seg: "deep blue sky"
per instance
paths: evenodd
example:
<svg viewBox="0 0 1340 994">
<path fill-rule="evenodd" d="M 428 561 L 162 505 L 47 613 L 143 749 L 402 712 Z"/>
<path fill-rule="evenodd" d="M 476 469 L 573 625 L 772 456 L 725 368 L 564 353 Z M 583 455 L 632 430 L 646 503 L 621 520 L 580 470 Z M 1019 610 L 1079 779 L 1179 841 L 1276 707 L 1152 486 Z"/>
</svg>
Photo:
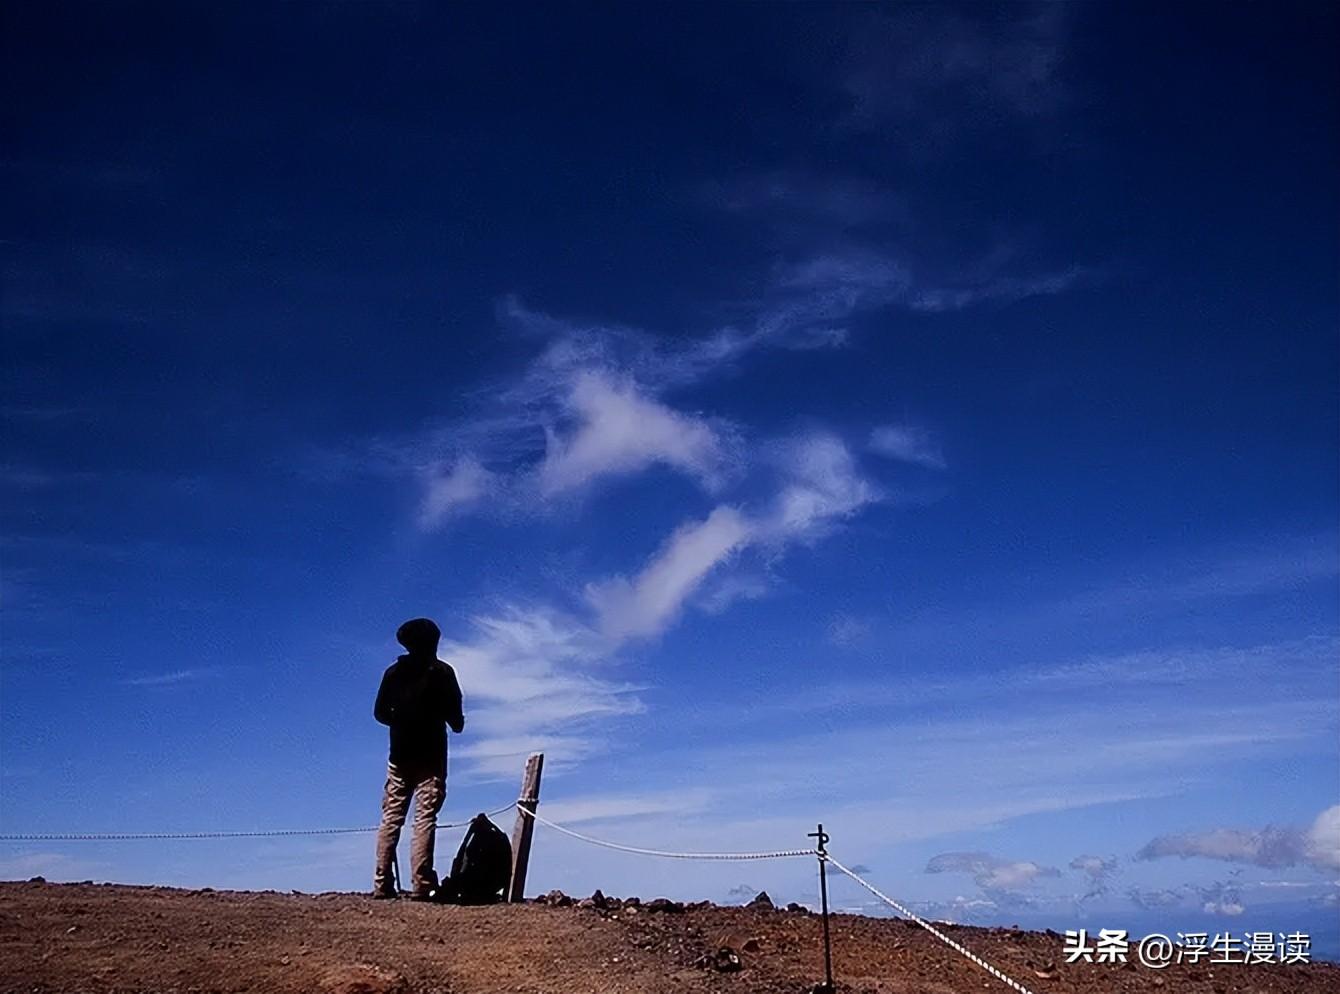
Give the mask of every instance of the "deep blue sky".
<svg viewBox="0 0 1340 994">
<path fill-rule="evenodd" d="M 609 837 L 691 848 L 792 846 L 822 816 L 838 850 L 935 915 L 983 920 L 1119 923 L 1321 930 L 1340 869 L 1338 714 L 1336 15 L 1329 5 L 1046 6 L 603 5 L 450 9 L 365 4 L 214 10 L 193 6 L 9 5 L 3 23 L 3 667 L 0 671 L 0 823 L 7 832 L 359 825 L 375 818 L 385 743 L 369 707 L 398 622 L 421 613 L 438 618 L 467 695 L 468 733 L 454 742 L 449 817 L 507 801 L 527 750 L 549 754 L 551 810 Z M 94 848 L 8 847 L 5 874 L 312 888 L 365 886 L 371 843 L 344 847 Z M 756 882 L 810 900 L 808 875 L 736 880 L 617 861 L 548 840 L 536 884 L 713 895 Z"/>
</svg>

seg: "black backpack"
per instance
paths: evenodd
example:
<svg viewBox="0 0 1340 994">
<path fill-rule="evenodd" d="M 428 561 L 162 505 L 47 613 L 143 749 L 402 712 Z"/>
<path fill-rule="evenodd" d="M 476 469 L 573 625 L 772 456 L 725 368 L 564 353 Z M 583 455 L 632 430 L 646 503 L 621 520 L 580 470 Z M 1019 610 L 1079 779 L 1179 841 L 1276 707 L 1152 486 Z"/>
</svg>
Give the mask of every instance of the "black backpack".
<svg viewBox="0 0 1340 994">
<path fill-rule="evenodd" d="M 444 897 L 455 903 L 473 905 L 498 903 L 504 899 L 504 893 L 510 881 L 512 866 L 512 849 L 508 837 L 482 813 L 473 818 L 452 864 L 450 879 L 443 884 Z"/>
</svg>

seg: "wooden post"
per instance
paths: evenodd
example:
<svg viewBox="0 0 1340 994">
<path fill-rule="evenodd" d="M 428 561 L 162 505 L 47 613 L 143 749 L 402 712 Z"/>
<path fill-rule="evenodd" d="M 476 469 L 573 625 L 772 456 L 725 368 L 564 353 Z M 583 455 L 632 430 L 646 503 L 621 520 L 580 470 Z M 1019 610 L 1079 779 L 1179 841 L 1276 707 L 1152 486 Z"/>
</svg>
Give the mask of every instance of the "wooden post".
<svg viewBox="0 0 1340 994">
<path fill-rule="evenodd" d="M 542 753 L 533 753 L 528 757 L 518 800 L 518 812 L 512 836 L 512 849 L 513 859 L 512 872 L 507 898 L 509 902 L 518 903 L 524 900 L 524 892 L 534 825 L 534 819 L 525 815 L 523 811 L 535 812 L 538 802 L 544 757 Z"/>
</svg>

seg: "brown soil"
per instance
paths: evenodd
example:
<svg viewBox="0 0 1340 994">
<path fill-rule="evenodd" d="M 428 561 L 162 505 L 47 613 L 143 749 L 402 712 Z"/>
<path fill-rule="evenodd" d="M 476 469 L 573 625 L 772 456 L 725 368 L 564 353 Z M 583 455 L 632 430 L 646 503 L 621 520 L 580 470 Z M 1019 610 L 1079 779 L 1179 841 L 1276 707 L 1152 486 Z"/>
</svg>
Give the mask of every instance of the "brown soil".
<svg viewBox="0 0 1340 994">
<path fill-rule="evenodd" d="M 219 992 L 362 994 L 681 994 L 803 994 L 821 978 L 820 918 L 807 912 L 693 905 L 681 912 L 648 908 L 521 905 L 466 908 L 373 900 L 353 894 L 306 895 L 29 882 L 0 884 L 0 992 L 116 994 Z M 1159 991 L 1174 994 L 1340 992 L 1340 965 L 1175 966 L 1159 971 L 1135 965 L 1062 964 L 1060 936 L 1015 930 L 950 927 L 950 935 L 1038 994 Z M 831 920 L 838 991 L 886 994 L 959 994 L 1010 989 L 909 921 L 838 915 Z M 713 958 L 722 944 L 736 949 L 742 969 L 720 973 Z"/>
</svg>

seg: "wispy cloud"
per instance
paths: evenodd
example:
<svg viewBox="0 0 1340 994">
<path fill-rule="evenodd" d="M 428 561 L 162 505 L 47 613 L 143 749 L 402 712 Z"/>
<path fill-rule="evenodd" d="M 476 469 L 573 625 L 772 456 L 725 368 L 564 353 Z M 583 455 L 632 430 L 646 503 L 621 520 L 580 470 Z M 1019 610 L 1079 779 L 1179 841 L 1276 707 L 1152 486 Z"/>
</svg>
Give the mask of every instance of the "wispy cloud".
<svg viewBox="0 0 1340 994">
<path fill-rule="evenodd" d="M 1009 8 L 1007 17 L 986 16 L 981 11 L 928 7 L 871 8 L 852 33 L 843 84 L 852 106 L 840 125 L 845 129 L 863 132 L 897 125 L 907 137 L 911 150 L 927 155 L 963 137 L 966 131 L 1031 124 L 1051 117 L 1068 103 L 1070 96 L 1059 71 L 1066 53 L 1070 14 L 1062 5 L 1024 4 Z"/>
<path fill-rule="evenodd" d="M 218 670 L 210 668 L 198 668 L 196 669 L 185 669 L 155 674 L 149 674 L 129 678 L 123 681 L 124 685 L 142 687 L 166 687 L 211 678 L 218 675 Z"/>
<path fill-rule="evenodd" d="M 1188 604 L 1214 598 L 1248 596 L 1265 591 L 1291 589 L 1340 574 L 1340 542 L 1334 531 L 1315 534 L 1282 536 L 1258 547 L 1223 548 L 1174 558 L 1171 563 L 1157 563 L 1129 582 L 1086 591 L 1048 607 L 1048 611 L 1079 615 L 1153 608 L 1180 611 Z"/>
<path fill-rule="evenodd" d="M 829 642 L 837 646 L 845 648 L 858 644 L 870 634 L 870 626 L 868 622 L 860 618 L 845 613 L 841 613 L 832 618 L 828 626 L 827 634 Z"/>
<path fill-rule="evenodd" d="M 896 254 L 851 244 L 776 262 L 758 294 L 740 306 L 741 320 L 694 335 L 664 337 L 616 323 L 570 321 L 533 309 L 514 296 L 502 298 L 496 311 L 501 327 L 540 349 L 518 376 L 482 386 L 467 398 L 466 413 L 398 439 L 380 439 L 357 451 L 328 455 L 321 461 L 324 471 L 418 476 L 423 488 L 418 518 L 424 530 L 433 530 L 460 513 L 475 510 L 541 512 L 559 500 L 577 498 L 599 484 L 661 466 L 682 473 L 713 494 L 750 471 L 749 433 L 728 418 L 684 410 L 670 396 L 715 377 L 733 374 L 748 356 L 762 349 L 832 349 L 849 343 L 854 320 L 892 306 L 921 311 L 945 310 L 1063 290 L 1073 282 L 1071 276 L 1021 277 L 1002 273 L 996 258 L 952 284 L 920 281 Z M 883 454 L 935 467 L 944 462 L 933 439 L 908 426 L 885 426 L 871 444 Z"/>
<path fill-rule="evenodd" d="M 92 408 L 79 406 L 56 404 L 0 404 L 0 418 L 14 422 L 36 424 L 47 424 L 65 421 L 87 421 L 93 416 Z"/>
<path fill-rule="evenodd" d="M 1136 855 L 1137 860 L 1151 860 L 1171 856 L 1184 859 L 1195 857 L 1272 868 L 1308 865 L 1324 872 L 1340 871 L 1340 804 L 1320 813 L 1309 828 L 1267 826 L 1257 829 L 1215 828 L 1200 832 L 1159 836 L 1142 847 Z"/>
<path fill-rule="evenodd" d="M 956 285 L 922 287 L 908 299 L 911 310 L 930 313 L 954 312 L 985 304 L 1003 305 L 1032 298 L 1057 295 L 1078 285 L 1091 278 L 1093 274 L 1084 267 L 1073 265 L 1060 271 L 1021 275 L 990 274 L 972 283 Z"/>
<path fill-rule="evenodd" d="M 447 467 L 435 466 L 426 471 L 425 489 L 420 506 L 420 526 L 428 530 L 436 528 L 451 514 L 472 507 L 488 495 L 495 487 L 495 475 L 481 465 L 473 456 L 464 455 Z"/>
<path fill-rule="evenodd" d="M 789 235 L 807 242 L 831 236 L 833 231 L 848 231 L 905 220 L 904 199 L 887 185 L 852 175 L 827 175 L 796 169 L 775 169 L 752 175 L 736 175 L 725 181 L 709 184 L 704 192 L 706 201 L 725 211 L 785 229 Z"/>
<path fill-rule="evenodd" d="M 633 581 L 618 577 L 587 587 L 587 598 L 597 613 L 602 630 L 611 638 L 653 635 L 661 632 L 711 570 L 749 540 L 750 525 L 733 507 L 716 508 L 704 521 L 684 525 L 678 529 Z"/>
<path fill-rule="evenodd" d="M 939 440 L 930 431 L 916 426 L 891 424 L 878 426 L 872 430 L 868 445 L 871 451 L 892 459 L 932 469 L 943 470 L 947 465 Z"/>
<path fill-rule="evenodd" d="M 562 764 L 589 756 L 601 746 L 597 720 L 626 716 L 643 710 L 637 688 L 609 678 L 608 664 L 629 640 L 656 637 L 676 621 L 710 575 L 733 557 L 755 547 L 777 559 L 792 542 L 810 543 L 878 497 L 841 440 L 827 434 L 809 434 L 781 443 L 774 454 L 777 495 L 755 512 L 721 504 L 703 519 L 682 523 L 631 577 L 617 575 L 593 581 L 584 590 L 589 619 L 541 605 L 474 618 L 475 638 L 445 643 L 442 651 L 460 670 L 467 685 L 481 688 L 484 705 L 477 742 L 463 751 L 479 772 L 510 772 L 521 753 L 544 747 Z"/>
<path fill-rule="evenodd" d="M 538 470 L 540 491 L 545 497 L 586 487 L 604 476 L 633 474 L 658 463 L 678 469 L 712 487 L 725 464 L 724 445 L 717 431 L 703 419 L 677 412 L 642 393 L 629 377 L 618 380 L 593 370 L 578 373 L 564 404 L 577 423 L 569 434 L 549 428 L 545 457 Z"/>
<path fill-rule="evenodd" d="M 0 486 L 23 490 L 43 489 L 52 485 L 56 479 L 55 475 L 49 472 L 29 466 L 21 466 L 20 465 L 0 465 Z"/>
<path fill-rule="evenodd" d="M 728 571 L 726 575 L 705 588 L 697 601 L 698 606 L 708 614 L 720 614 L 739 601 L 757 600 L 767 595 L 774 587 L 774 579 L 761 572 Z"/>
<path fill-rule="evenodd" d="M 1145 910 L 1156 910 L 1176 906 L 1184 900 L 1184 891 L 1179 888 L 1165 888 L 1151 889 L 1131 888 L 1127 893 L 1127 897 L 1135 906 Z"/>
<path fill-rule="evenodd" d="M 1022 891 L 1043 877 L 1060 877 L 1059 869 L 1024 860 L 1012 860 L 984 852 L 948 852 L 931 857 L 924 871 L 931 874 L 954 872 L 970 874 L 987 899 L 997 906 L 1006 903 L 1019 906 L 1028 902 Z"/>
<path fill-rule="evenodd" d="M 548 608 L 511 606 L 496 614 L 474 617 L 475 635 L 470 639 L 444 641 L 439 652 L 454 665 L 467 691 L 471 742 L 456 751 L 471 763 L 476 776 L 512 776 L 518 758 L 539 748 L 550 754 L 551 766 L 569 764 L 590 755 L 601 744 L 598 720 L 640 713 L 644 708 L 635 685 L 611 679 L 599 665 L 616 647 L 597 631 L 569 615 Z"/>
<path fill-rule="evenodd" d="M 1247 909 L 1243 901 L 1240 889 L 1235 881 L 1220 881 L 1207 886 L 1196 886 L 1192 888 L 1199 897 L 1202 911 L 1208 914 L 1233 918 L 1241 916 Z"/>
<path fill-rule="evenodd" d="M 1069 867 L 1082 872 L 1088 879 L 1088 890 L 1079 900 L 1083 901 L 1107 893 L 1110 879 L 1117 871 L 1119 863 L 1115 857 L 1107 857 L 1092 855 L 1079 855 L 1070 862 Z"/>
<path fill-rule="evenodd" d="M 774 542 L 811 541 L 823 535 L 835 524 L 881 498 L 880 490 L 858 467 L 850 450 L 842 440 L 833 434 L 821 431 L 808 433 L 786 441 L 778 449 L 774 457 L 784 476 L 784 482 L 771 506 L 756 524 L 755 530 L 761 539 Z"/>
</svg>

